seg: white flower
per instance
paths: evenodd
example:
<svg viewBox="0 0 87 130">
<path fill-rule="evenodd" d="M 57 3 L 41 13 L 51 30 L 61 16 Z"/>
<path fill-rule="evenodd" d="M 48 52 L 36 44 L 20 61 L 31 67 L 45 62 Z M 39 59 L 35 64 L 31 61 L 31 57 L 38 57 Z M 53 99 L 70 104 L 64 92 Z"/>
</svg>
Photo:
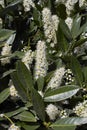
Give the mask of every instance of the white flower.
<svg viewBox="0 0 87 130">
<path fill-rule="evenodd" d="M 35 5 L 33 1 L 34 0 L 23 0 L 23 4 L 25 12 L 30 11 L 31 7 L 35 7 Z"/>
<path fill-rule="evenodd" d="M 0 0 L 0 6 L 1 4 L 4 9 L 4 0 Z"/>
<path fill-rule="evenodd" d="M 7 63 L 10 63 L 10 58 L 8 57 L 11 53 L 11 46 L 9 44 L 5 43 L 4 47 L 2 48 L 1 55 L 4 56 L 8 56 L 4 58 L 1 58 L 0 61 L 1 59 L 1 64 L 4 65 Z"/>
<path fill-rule="evenodd" d="M 74 9 L 74 4 L 78 1 L 76 0 L 67 0 L 66 4 L 65 2 L 66 10 L 67 14 L 70 15 L 72 10 Z"/>
<path fill-rule="evenodd" d="M 61 110 L 60 113 L 60 118 L 67 118 L 68 116 L 67 112 L 65 111 L 67 110 Z"/>
<path fill-rule="evenodd" d="M 48 115 L 50 119 L 51 120 L 55 120 L 59 113 L 59 112 L 58 108 L 54 105 L 53 104 L 49 104 L 46 108 L 46 112 Z"/>
<path fill-rule="evenodd" d="M 46 39 L 48 43 L 52 43 L 50 42 L 54 43 L 54 46 L 57 42 L 56 36 L 56 32 L 55 32 L 57 29 L 57 27 L 56 27 L 58 23 L 57 24 L 58 20 L 56 15 L 56 21 L 54 22 L 52 18 L 51 12 L 49 8 L 43 8 L 42 13 L 42 20 L 44 25 L 43 29 L 44 27 L 44 32 Z M 55 18 L 55 15 L 52 17 Z"/>
<path fill-rule="evenodd" d="M 22 59 L 22 61 L 26 66 L 29 70 L 30 68 L 30 64 L 31 66 L 34 56 L 34 52 L 31 51 L 33 50 L 27 50 L 29 51 L 25 52 L 25 54 Z"/>
<path fill-rule="evenodd" d="M 87 117 L 87 100 L 84 100 L 84 101 L 80 103 L 73 109 L 76 114 L 81 117 Z"/>
<path fill-rule="evenodd" d="M 7 129 L 10 130 L 20 130 L 20 128 L 14 124 L 13 124 Z"/>
<path fill-rule="evenodd" d="M 62 79 L 65 72 L 65 68 L 64 67 L 60 67 L 62 68 L 58 68 L 54 73 L 53 76 L 49 82 L 47 88 L 48 89 L 49 88 L 53 89 L 57 89 L 61 84 Z"/>
<path fill-rule="evenodd" d="M 79 0 L 79 5 L 81 8 L 84 4 L 85 5 L 87 6 L 87 1 L 85 0 Z"/>
<path fill-rule="evenodd" d="M 9 84 L 10 90 L 10 95 L 13 97 L 18 97 L 19 95 L 18 96 L 18 91 L 16 90 L 14 84 L 13 86 L 12 80 L 10 80 L 8 86 Z"/>
<path fill-rule="evenodd" d="M 66 18 L 65 22 L 71 31 L 73 20 L 71 17 L 67 17 L 67 20 Z"/>
<path fill-rule="evenodd" d="M 0 117 L 3 118 L 4 116 L 4 114 L 0 114 Z"/>
<path fill-rule="evenodd" d="M 36 56 L 35 70 L 35 79 L 39 79 L 37 78 L 42 77 L 46 76 L 47 71 L 48 67 L 47 61 L 46 58 L 46 46 L 44 41 L 38 41 L 37 45 Z"/>
<path fill-rule="evenodd" d="M 54 27 L 57 32 L 59 20 L 57 15 L 52 15 L 52 19 L 54 26 Z"/>
</svg>

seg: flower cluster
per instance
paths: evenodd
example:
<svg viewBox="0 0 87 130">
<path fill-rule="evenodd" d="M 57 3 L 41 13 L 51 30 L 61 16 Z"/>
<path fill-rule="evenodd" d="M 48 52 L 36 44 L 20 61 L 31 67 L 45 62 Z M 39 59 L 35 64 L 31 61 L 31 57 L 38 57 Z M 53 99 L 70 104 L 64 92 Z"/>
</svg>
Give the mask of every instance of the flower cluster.
<svg viewBox="0 0 87 130">
<path fill-rule="evenodd" d="M 35 68 L 35 77 L 36 81 L 39 77 L 45 77 L 47 72 L 48 66 L 47 60 L 46 57 L 46 46 L 44 41 L 38 41 L 37 46 L 36 52 L 36 56 L 35 61 L 36 59 Z"/>
<path fill-rule="evenodd" d="M 18 96 L 18 91 L 16 90 L 14 85 L 13 84 L 11 79 L 9 82 L 10 91 L 10 95 L 13 97 L 18 97 L 19 95 Z"/>
<path fill-rule="evenodd" d="M 60 67 L 62 68 L 58 68 L 54 73 L 53 76 L 50 80 L 48 84 L 47 89 L 49 88 L 53 89 L 57 89 L 61 84 L 62 80 L 63 77 L 65 72 L 65 68 L 64 67 Z"/>
<path fill-rule="evenodd" d="M 53 47 L 54 47 L 57 42 L 56 36 L 56 32 L 55 31 L 57 30 L 58 22 L 59 21 L 57 15 L 53 15 L 53 17 L 49 8 L 44 8 L 42 11 L 42 19 L 44 27 L 44 33 L 48 43 L 50 43 L 50 46 Z"/>
<path fill-rule="evenodd" d="M 33 1 L 31 0 L 23 0 L 23 4 L 25 12 L 30 11 L 31 7 L 35 7 L 35 5 Z"/>
<path fill-rule="evenodd" d="M 77 116 L 83 117 L 87 117 L 87 100 L 84 100 L 84 101 L 80 103 L 73 109 Z"/>
<path fill-rule="evenodd" d="M 22 61 L 26 66 L 30 71 L 30 65 L 32 64 L 34 57 L 34 52 L 31 50 L 27 50 L 29 51 L 26 51 L 22 59 Z"/>
<path fill-rule="evenodd" d="M 0 4 L 4 9 L 4 0 L 0 0 Z"/>
<path fill-rule="evenodd" d="M 2 48 L 1 55 L 3 56 L 7 56 L 5 58 L 1 58 L 0 61 L 1 59 L 1 64 L 4 65 L 8 63 L 10 63 L 10 58 L 8 57 L 11 53 L 11 46 L 9 44 L 5 43 L 4 47 Z"/>
<path fill-rule="evenodd" d="M 20 130 L 20 128 L 14 124 L 13 124 L 7 129 L 10 130 Z"/>
<path fill-rule="evenodd" d="M 68 112 L 67 114 L 66 110 L 61 110 L 60 113 L 60 118 L 64 118 L 68 117 Z"/>
<path fill-rule="evenodd" d="M 50 119 L 51 120 L 55 120 L 59 114 L 59 110 L 58 110 L 57 106 L 53 105 L 54 104 L 49 104 L 46 108 L 46 112 L 48 115 Z"/>
<path fill-rule="evenodd" d="M 73 74 L 71 70 L 72 69 L 68 69 L 64 72 L 66 73 L 64 75 L 65 85 L 72 84 L 70 83 L 74 82 L 75 79 Z"/>
</svg>

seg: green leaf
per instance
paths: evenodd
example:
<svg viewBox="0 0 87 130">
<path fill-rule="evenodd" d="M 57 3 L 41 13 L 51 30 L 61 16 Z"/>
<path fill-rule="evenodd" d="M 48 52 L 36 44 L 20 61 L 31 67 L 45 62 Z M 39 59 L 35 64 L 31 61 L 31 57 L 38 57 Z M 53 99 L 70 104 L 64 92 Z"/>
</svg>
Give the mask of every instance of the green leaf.
<svg viewBox="0 0 87 130">
<path fill-rule="evenodd" d="M 16 34 L 15 33 L 11 35 L 6 42 L 8 44 L 12 44 L 14 41 Z"/>
<path fill-rule="evenodd" d="M 18 76 L 17 72 L 13 72 L 11 75 L 12 80 L 15 87 L 21 97 L 24 102 L 26 102 L 28 100 L 27 93 L 26 91 L 25 86 L 23 86 L 20 80 L 22 80 L 18 78 Z"/>
<path fill-rule="evenodd" d="M 85 29 L 87 27 L 87 22 L 81 26 L 81 16 L 80 16 L 77 14 L 77 16 L 75 18 L 73 22 L 72 29 L 71 29 L 71 32 L 74 39 L 77 38 Z M 81 27 L 80 27 L 81 26 Z"/>
<path fill-rule="evenodd" d="M 15 71 L 15 69 L 11 69 L 3 73 L 2 77 L 1 78 L 1 79 L 7 76 L 13 72 Z"/>
<path fill-rule="evenodd" d="M 31 88 L 33 88 L 33 82 L 31 73 L 24 64 L 23 62 L 19 61 L 18 60 L 16 67 L 18 77 L 20 80 L 23 86 L 25 87 L 26 91 L 31 91 Z"/>
<path fill-rule="evenodd" d="M 30 112 L 26 111 L 24 111 L 19 114 L 13 117 L 16 119 L 19 119 L 20 121 L 31 122 L 36 122 L 35 116 Z"/>
<path fill-rule="evenodd" d="M 9 97 L 10 93 L 10 92 L 9 88 L 7 88 L 3 90 L 0 94 L 0 104 L 3 102 Z"/>
<path fill-rule="evenodd" d="M 69 86 L 60 87 L 59 89 L 53 90 L 49 90 L 45 93 L 44 97 L 44 101 L 47 102 L 54 102 L 64 100 L 69 98 L 76 94 L 79 90 L 80 89 L 76 86 L 72 85 L 67 85 Z"/>
<path fill-rule="evenodd" d="M 28 110 L 28 108 L 24 107 L 22 107 L 18 109 L 10 112 L 5 113 L 6 116 L 11 117 L 16 115 L 26 110 Z"/>
<path fill-rule="evenodd" d="M 76 126 L 61 126 L 63 127 L 57 126 L 59 127 L 54 126 L 53 129 L 54 130 L 75 130 Z"/>
<path fill-rule="evenodd" d="M 71 117 L 67 118 L 63 118 L 58 120 L 50 126 L 54 127 L 66 127 L 79 125 L 86 124 L 87 122 L 87 118 L 79 117 Z"/>
<path fill-rule="evenodd" d="M 71 31 L 69 29 L 67 25 L 64 20 L 60 19 L 60 21 L 59 25 L 66 38 L 70 41 L 72 41 L 73 38 L 72 37 Z"/>
<path fill-rule="evenodd" d="M 87 38 L 83 38 L 85 39 L 81 39 L 77 41 L 74 41 L 70 44 L 68 52 L 69 51 L 73 51 L 74 48 L 79 46 L 83 44 L 83 43 L 87 41 Z"/>
<path fill-rule="evenodd" d="M 69 46 L 69 45 L 64 35 L 63 31 L 60 27 L 60 25 L 59 23 L 58 29 L 56 33 L 57 38 L 57 42 L 58 46 L 57 44 L 58 48 L 57 46 L 58 52 L 60 49 L 63 53 L 66 52 Z"/>
<path fill-rule="evenodd" d="M 33 88 L 32 89 L 32 100 L 34 108 L 34 109 L 36 112 L 36 113 L 41 120 L 44 121 L 45 121 L 45 109 L 44 102 L 42 98 L 38 92 Z"/>
<path fill-rule="evenodd" d="M 41 77 L 37 79 L 38 90 L 41 91 L 43 90 L 44 82 L 44 77 Z"/>
<path fill-rule="evenodd" d="M 81 86 L 82 86 L 83 80 L 83 75 L 81 66 L 79 62 L 76 58 L 77 57 L 71 56 L 68 58 L 70 59 L 70 63 L 69 63 L 72 71 L 76 79 L 76 82 Z"/>
<path fill-rule="evenodd" d="M 73 21 L 71 32 L 74 39 L 75 38 L 79 35 L 77 35 L 79 31 L 80 27 L 81 19 L 81 17 L 77 14 Z"/>
<path fill-rule="evenodd" d="M 0 32 L 0 42 L 1 42 L 7 39 L 12 35 L 10 34 L 12 34 L 16 31 L 5 29 L 1 29 Z"/>
<path fill-rule="evenodd" d="M 26 130 L 35 130 L 40 126 L 38 125 L 30 125 L 22 124 L 24 125 L 20 125 Z"/>
<path fill-rule="evenodd" d="M 84 67 L 83 70 L 84 77 L 84 81 L 87 82 L 87 67 Z"/>
</svg>

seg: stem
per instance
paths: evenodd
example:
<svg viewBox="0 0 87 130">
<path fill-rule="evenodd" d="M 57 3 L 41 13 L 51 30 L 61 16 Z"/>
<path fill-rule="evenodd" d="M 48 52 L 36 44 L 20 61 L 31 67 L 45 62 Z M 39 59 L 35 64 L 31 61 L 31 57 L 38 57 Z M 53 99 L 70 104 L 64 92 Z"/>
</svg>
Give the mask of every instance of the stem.
<svg viewBox="0 0 87 130">
<path fill-rule="evenodd" d="M 8 116 L 4 115 L 4 116 L 11 124 L 15 124 L 14 123 Z"/>
</svg>

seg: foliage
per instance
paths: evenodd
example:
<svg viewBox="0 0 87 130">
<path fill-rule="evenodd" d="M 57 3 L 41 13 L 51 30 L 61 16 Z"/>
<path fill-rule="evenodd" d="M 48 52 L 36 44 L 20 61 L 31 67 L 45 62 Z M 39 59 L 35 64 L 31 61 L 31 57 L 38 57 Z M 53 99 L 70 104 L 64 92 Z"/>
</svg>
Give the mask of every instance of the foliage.
<svg viewBox="0 0 87 130">
<path fill-rule="evenodd" d="M 0 87 L 0 129 L 5 130 L 9 128 L 10 123 L 14 122 L 22 130 L 71 130 L 77 130 L 84 126 L 84 130 L 87 123 L 87 113 L 83 114 L 86 116 L 80 117 L 75 112 L 75 106 L 80 102 L 87 100 L 87 8 L 87 1 L 85 0 L 81 6 L 80 0 L 76 0 L 76 2 L 71 2 L 70 11 L 67 4 L 69 0 L 62 1 L 52 0 L 32 0 L 28 2 L 25 6 L 24 2 L 25 0 L 1 0 L 0 7 Z M 57 107 L 58 112 L 56 116 L 54 111 L 51 107 L 48 113 L 47 107 L 51 104 Z M 45 15 L 49 15 L 48 21 L 44 21 L 44 8 L 48 11 Z M 49 112 L 56 118 L 54 119 L 50 118 Z M 66 21 L 68 18 L 71 19 L 72 23 Z M 39 44 L 39 55 L 38 52 L 38 42 L 43 44 Z M 58 17 L 57 22 L 53 16 L 54 16 Z M 42 46 L 45 42 L 46 48 Z M 36 72 L 39 78 L 35 77 Z M 66 110 L 66 113 L 60 113 Z M 40 62 L 36 61 L 40 58 Z M 87 106 L 85 106 L 86 110 L 87 111 Z M 36 69 L 36 65 L 39 70 Z M 52 17 L 54 18 L 52 22 Z M 4 115 L 2 118 L 2 113 Z"/>
</svg>

